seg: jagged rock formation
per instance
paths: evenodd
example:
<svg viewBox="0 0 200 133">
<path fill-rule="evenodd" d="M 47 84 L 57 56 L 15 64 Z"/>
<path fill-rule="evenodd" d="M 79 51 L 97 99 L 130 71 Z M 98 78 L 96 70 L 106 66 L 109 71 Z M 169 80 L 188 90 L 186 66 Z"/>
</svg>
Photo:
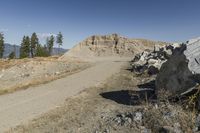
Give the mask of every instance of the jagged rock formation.
<svg viewBox="0 0 200 133">
<path fill-rule="evenodd" d="M 121 56 L 125 57 L 130 56 L 130 57 L 137 53 L 144 51 L 146 49 L 154 49 L 152 48 L 156 45 L 163 45 L 167 43 L 161 42 L 152 41 L 140 39 L 130 39 L 123 37 L 120 36 L 116 34 L 111 34 L 113 35 L 96 36 L 92 36 L 88 38 L 74 47 L 61 58 L 64 59 L 70 56 L 71 57 L 85 58 L 100 57 L 117 56 Z"/>
<path fill-rule="evenodd" d="M 150 75 L 154 75 L 158 73 L 163 63 L 166 62 L 169 57 L 170 57 L 175 46 L 173 45 L 164 45 L 166 46 L 162 46 L 154 47 L 154 51 L 146 50 L 144 52 L 137 54 L 136 55 L 132 61 L 132 71 L 133 71 L 138 74 L 148 73 Z"/>
</svg>

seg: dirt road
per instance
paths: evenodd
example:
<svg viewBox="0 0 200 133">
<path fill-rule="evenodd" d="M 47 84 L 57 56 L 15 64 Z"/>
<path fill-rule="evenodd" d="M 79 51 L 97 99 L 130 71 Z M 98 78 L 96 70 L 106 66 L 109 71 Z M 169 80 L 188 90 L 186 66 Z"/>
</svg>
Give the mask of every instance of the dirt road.
<svg viewBox="0 0 200 133">
<path fill-rule="evenodd" d="M 26 90 L 20 91 L 10 94 L 0 96 L 0 132 L 2 132 L 21 123 L 24 123 L 58 106 L 63 103 L 66 98 L 74 95 L 86 88 L 93 86 L 97 86 L 103 83 L 108 78 L 113 74 L 117 73 L 125 62 L 123 61 L 102 61 L 104 62 L 99 62 L 95 65 L 83 71 L 49 83 L 34 87 L 32 87 Z"/>
</svg>

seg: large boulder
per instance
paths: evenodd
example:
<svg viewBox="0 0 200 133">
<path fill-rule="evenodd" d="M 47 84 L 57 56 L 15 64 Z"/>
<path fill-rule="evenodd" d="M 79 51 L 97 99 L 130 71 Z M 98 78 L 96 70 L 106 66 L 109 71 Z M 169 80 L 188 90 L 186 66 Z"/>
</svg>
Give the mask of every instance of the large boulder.
<svg viewBox="0 0 200 133">
<path fill-rule="evenodd" d="M 163 89 L 173 94 L 176 94 L 181 93 L 187 90 L 192 87 L 196 84 L 193 78 L 193 75 L 191 71 L 189 70 L 188 65 L 188 61 L 186 58 L 186 57 L 183 52 L 186 50 L 186 45 L 182 45 L 180 48 L 176 48 L 170 58 L 164 63 L 163 64 L 158 75 L 157 74 L 156 83 L 156 90 L 158 91 Z"/>
<path fill-rule="evenodd" d="M 162 90 L 165 90 L 169 92 L 174 95 L 179 95 L 184 92 L 188 91 L 188 90 L 196 85 L 200 80 L 200 75 L 199 77 L 200 71 L 200 39 L 194 39 L 192 40 L 180 45 L 178 48 L 178 46 L 171 52 L 173 52 L 170 58 L 164 63 L 163 64 L 158 75 L 157 74 L 156 83 L 156 89 L 157 93 Z"/>
<path fill-rule="evenodd" d="M 191 71 L 195 74 L 200 74 L 200 38 L 196 38 L 198 39 L 192 39 L 187 42 L 187 48 L 184 52 L 184 53 L 186 56 L 186 57 L 189 61 L 188 66 L 190 70 Z"/>
</svg>

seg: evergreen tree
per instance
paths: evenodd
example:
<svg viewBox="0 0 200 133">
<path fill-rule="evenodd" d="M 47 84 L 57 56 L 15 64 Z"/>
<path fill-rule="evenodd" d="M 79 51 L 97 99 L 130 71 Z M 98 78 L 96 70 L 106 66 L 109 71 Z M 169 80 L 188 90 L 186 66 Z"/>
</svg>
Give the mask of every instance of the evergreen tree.
<svg viewBox="0 0 200 133">
<path fill-rule="evenodd" d="M 36 33 L 34 32 L 31 37 L 30 46 L 31 57 L 33 58 L 35 56 L 36 48 L 37 44 L 39 44 L 39 40 Z"/>
<path fill-rule="evenodd" d="M 36 49 L 36 51 L 35 56 L 40 57 L 41 55 L 41 44 L 37 44 Z"/>
<path fill-rule="evenodd" d="M 30 55 L 30 40 L 29 36 L 26 36 L 25 45 L 25 52 L 28 58 Z"/>
<path fill-rule="evenodd" d="M 39 44 L 37 44 L 35 54 L 36 57 L 39 57 L 40 55 L 40 49 L 41 45 Z"/>
<path fill-rule="evenodd" d="M 25 42 L 26 37 L 24 36 L 21 43 L 20 52 L 20 58 L 25 58 L 26 54 L 25 56 L 24 48 Z"/>
<path fill-rule="evenodd" d="M 4 48 L 4 37 L 3 33 L 0 33 L 0 58 L 3 58 Z"/>
<path fill-rule="evenodd" d="M 48 55 L 48 51 L 46 45 L 44 47 L 40 44 L 37 44 L 36 49 L 36 56 L 39 57 L 47 57 Z"/>
<path fill-rule="evenodd" d="M 24 36 L 21 44 L 20 53 L 20 58 L 26 58 L 30 56 L 30 40 L 29 36 Z"/>
<path fill-rule="evenodd" d="M 54 40 L 55 42 L 54 37 L 52 34 L 49 39 L 48 37 L 47 40 L 47 46 L 49 54 L 50 56 L 52 53 L 53 47 L 54 45 Z"/>
<path fill-rule="evenodd" d="M 44 45 L 42 53 L 43 53 L 43 57 L 48 57 L 49 55 L 48 49 L 47 46 L 48 45 Z"/>
<path fill-rule="evenodd" d="M 59 32 L 56 39 L 57 39 L 56 42 L 58 44 L 58 48 L 60 48 L 61 45 L 62 47 L 63 41 L 63 36 L 61 32 Z M 58 53 L 59 53 L 59 52 L 58 51 Z"/>
</svg>

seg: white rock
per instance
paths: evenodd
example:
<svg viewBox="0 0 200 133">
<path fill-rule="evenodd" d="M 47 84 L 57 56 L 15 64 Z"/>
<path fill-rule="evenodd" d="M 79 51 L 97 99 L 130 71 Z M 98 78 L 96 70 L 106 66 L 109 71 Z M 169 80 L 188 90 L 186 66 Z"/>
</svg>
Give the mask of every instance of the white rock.
<svg viewBox="0 0 200 133">
<path fill-rule="evenodd" d="M 189 61 L 188 66 L 190 70 L 191 71 L 195 73 L 200 73 L 200 37 L 198 41 L 198 39 L 193 39 L 197 41 L 189 41 L 189 43 L 187 43 L 187 48 L 184 52 L 184 53 L 186 56 L 186 57 Z"/>
<path fill-rule="evenodd" d="M 152 64 L 158 63 L 158 60 L 154 59 L 149 59 L 148 62 L 149 65 L 154 65 Z"/>
<path fill-rule="evenodd" d="M 180 43 L 174 43 L 171 45 L 175 48 L 176 48 L 180 47 Z"/>
<path fill-rule="evenodd" d="M 136 112 L 134 117 L 134 121 L 141 122 L 142 120 L 142 113 L 140 112 Z"/>
</svg>

